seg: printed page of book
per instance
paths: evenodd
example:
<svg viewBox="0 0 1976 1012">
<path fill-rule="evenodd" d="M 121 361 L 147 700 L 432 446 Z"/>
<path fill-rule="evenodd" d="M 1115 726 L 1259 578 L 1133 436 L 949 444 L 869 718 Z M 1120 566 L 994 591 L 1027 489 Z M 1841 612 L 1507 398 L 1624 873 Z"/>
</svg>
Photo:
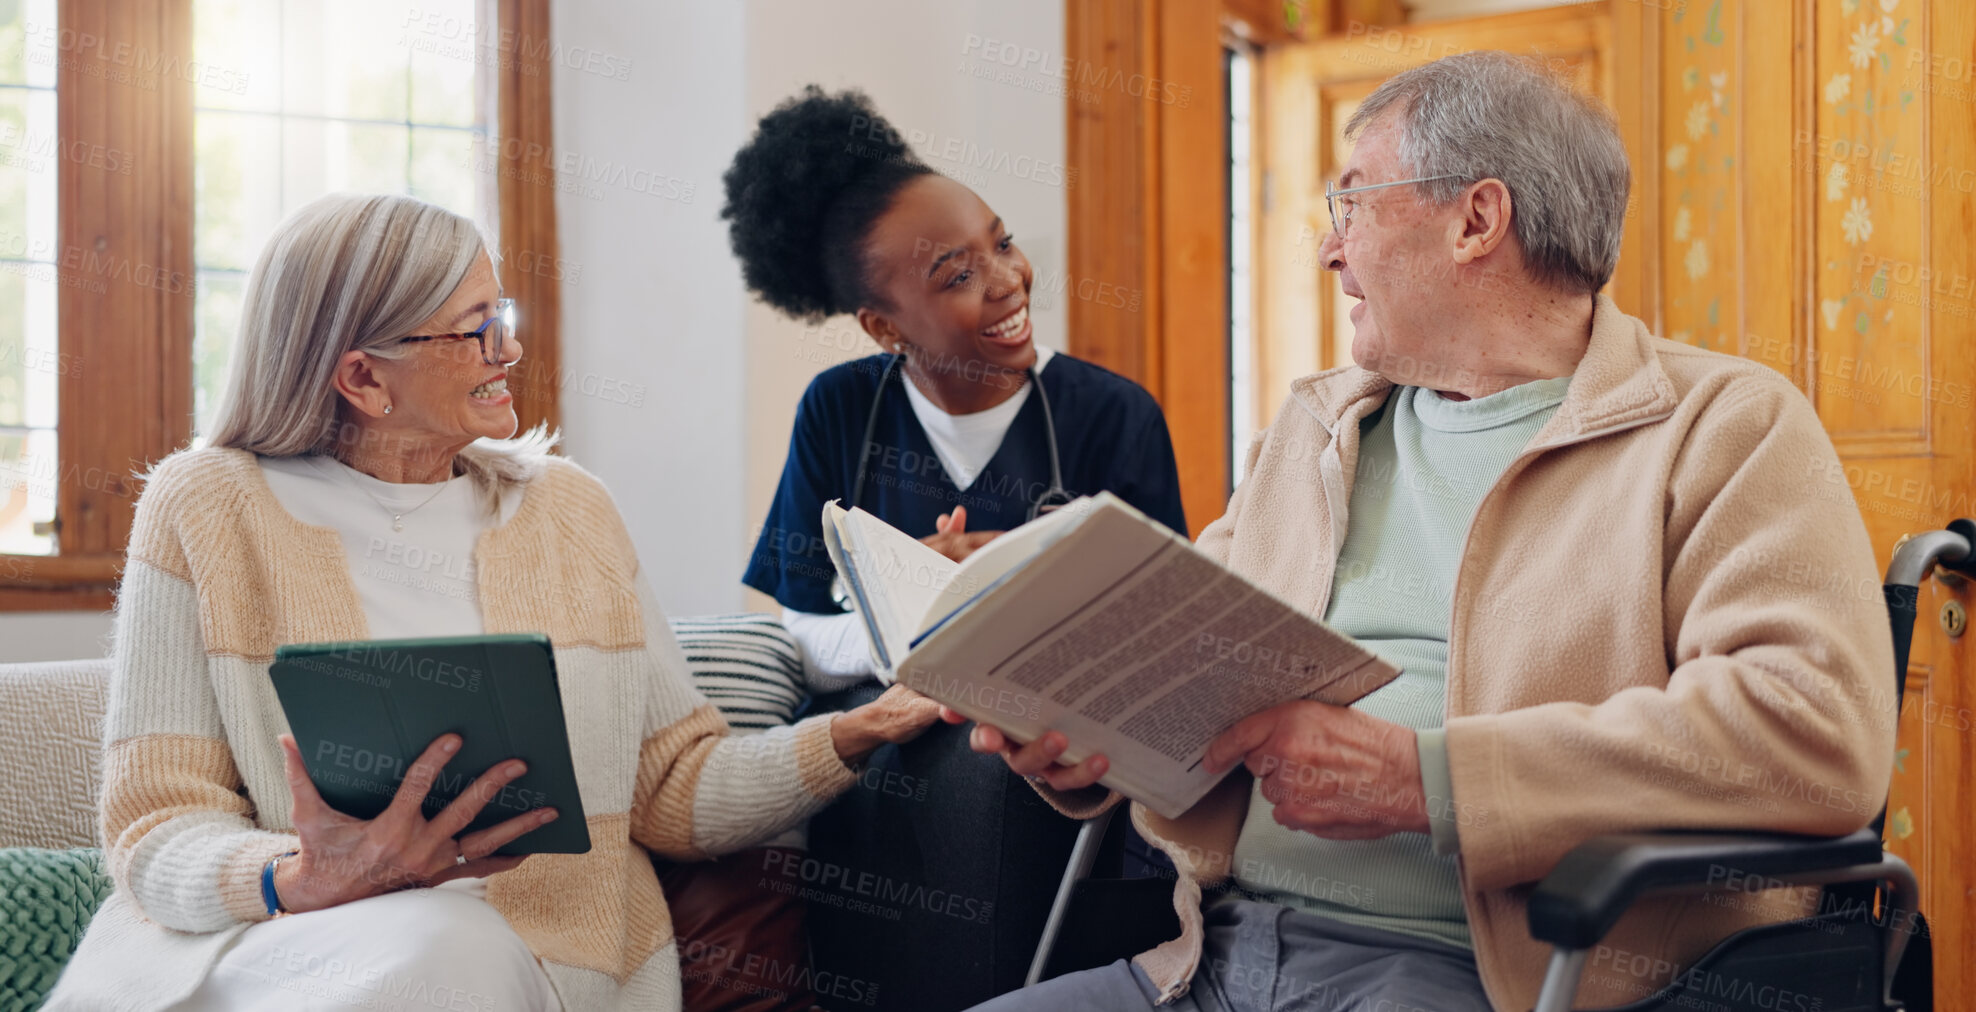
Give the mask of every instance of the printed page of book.
<svg viewBox="0 0 1976 1012">
<path fill-rule="evenodd" d="M 1024 742 L 1055 728 L 1072 742 L 1066 762 L 1104 751 L 1113 767 L 1103 782 L 1166 815 L 1177 817 L 1220 779 L 1205 773 L 1205 748 L 1218 735 L 1252 713 L 1301 697 L 1347 705 L 1397 675 L 1397 671 L 1360 646 L 1214 563 L 1183 540 L 1123 504 L 1104 503 L 1057 544 L 924 643 L 900 667 L 899 680 L 979 721 L 996 724 Z"/>
</svg>

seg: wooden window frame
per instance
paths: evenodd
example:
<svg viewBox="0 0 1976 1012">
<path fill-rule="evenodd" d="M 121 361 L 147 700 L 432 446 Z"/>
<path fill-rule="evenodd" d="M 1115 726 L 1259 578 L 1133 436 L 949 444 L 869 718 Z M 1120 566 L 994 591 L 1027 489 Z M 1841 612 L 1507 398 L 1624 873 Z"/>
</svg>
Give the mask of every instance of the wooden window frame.
<svg viewBox="0 0 1976 1012">
<path fill-rule="evenodd" d="M 497 165 L 499 246 L 518 256 L 501 271 L 503 286 L 524 313 L 520 321 L 527 356 L 510 371 L 520 432 L 545 423 L 552 431 L 560 426 L 559 393 L 564 378 L 559 334 L 561 277 L 556 208 L 556 180 L 536 166 L 523 166 L 526 151 L 555 151 L 552 123 L 550 4 L 547 0 L 497 0 L 502 59 L 496 61 L 498 90 L 495 155 Z"/>
<path fill-rule="evenodd" d="M 58 347 L 66 367 L 58 378 L 56 553 L 48 556 L 0 555 L 0 612 L 107 609 L 112 605 L 144 470 L 192 440 L 194 301 L 193 83 L 177 73 L 132 74 L 128 54 L 163 54 L 159 66 L 192 65 L 192 0 L 59 0 L 57 38 L 103 42 L 58 50 L 56 92 L 59 141 L 63 151 L 115 150 L 134 172 L 103 171 L 101 159 L 63 157 L 57 180 Z M 491 61 L 498 87 L 495 159 L 502 248 L 529 252 L 531 263 L 559 264 L 553 181 L 521 167 L 522 153 L 551 149 L 549 12 L 541 0 L 497 0 L 500 59 Z M 559 288 L 552 276 L 509 269 L 503 283 L 528 313 L 527 357 L 517 370 L 525 397 L 516 398 L 522 427 L 559 422 Z M 135 75 L 154 83 L 149 89 L 127 84 Z"/>
</svg>

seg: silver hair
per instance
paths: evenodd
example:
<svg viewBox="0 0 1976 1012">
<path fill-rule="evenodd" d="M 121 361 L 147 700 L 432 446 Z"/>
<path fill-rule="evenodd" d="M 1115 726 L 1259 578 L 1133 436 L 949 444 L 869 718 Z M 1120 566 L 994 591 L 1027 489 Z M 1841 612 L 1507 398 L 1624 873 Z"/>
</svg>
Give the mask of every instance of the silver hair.
<svg viewBox="0 0 1976 1012">
<path fill-rule="evenodd" d="M 266 456 L 333 454 L 347 425 L 338 415 L 342 399 L 332 382 L 340 358 L 355 349 L 383 358 L 400 357 L 400 342 L 444 304 L 488 248 L 472 220 L 411 196 L 334 194 L 309 202 L 277 226 L 248 278 L 225 390 L 210 437 L 210 445 L 240 448 Z M 532 480 L 558 437 L 539 427 L 514 440 L 478 440 L 457 455 L 453 468 L 487 492 Z"/>
<path fill-rule="evenodd" d="M 1454 200 L 1472 183 L 1493 177 L 1505 184 L 1512 198 L 1511 222 L 1532 276 L 1540 282 L 1568 291 L 1596 292 L 1610 279 L 1617 261 L 1630 185 L 1630 165 L 1612 115 L 1594 99 L 1580 95 L 1523 59 L 1504 52 L 1486 51 L 1454 55 L 1392 76 L 1359 105 L 1346 124 L 1346 137 L 1353 138 L 1391 108 L 1398 108 L 1398 156 L 1409 176 L 1455 175 L 1419 186 L 1421 198 L 1441 205 Z"/>
</svg>

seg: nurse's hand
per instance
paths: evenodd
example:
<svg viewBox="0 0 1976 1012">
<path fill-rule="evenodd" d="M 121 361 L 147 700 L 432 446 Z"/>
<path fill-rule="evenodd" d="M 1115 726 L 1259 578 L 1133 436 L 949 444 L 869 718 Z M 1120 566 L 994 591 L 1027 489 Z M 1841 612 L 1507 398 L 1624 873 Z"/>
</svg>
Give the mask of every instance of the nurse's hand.
<svg viewBox="0 0 1976 1012">
<path fill-rule="evenodd" d="M 888 743 L 899 744 L 913 740 L 939 719 L 941 707 L 932 700 L 902 685 L 895 684 L 873 701 L 833 716 L 830 727 L 833 744 L 841 760 L 848 765 L 862 761 L 880 746 Z"/>
<path fill-rule="evenodd" d="M 919 540 L 956 563 L 963 561 L 976 550 L 998 536 L 1003 531 L 984 531 L 968 532 L 965 528 L 967 516 L 965 506 L 957 506 L 951 514 L 944 514 L 935 520 L 938 533 Z"/>
<path fill-rule="evenodd" d="M 1086 757 L 1081 763 L 1066 765 L 1057 761 L 1068 748 L 1068 740 L 1060 731 L 1050 731 L 1028 744 L 1017 746 L 1000 728 L 978 723 L 970 734 L 970 748 L 979 753 L 1000 755 L 1013 772 L 1033 780 L 1038 778 L 1057 791 L 1074 791 L 1094 785 L 1109 769 L 1108 759 L 1100 753 Z M 950 724 L 964 724 L 968 718 L 942 705 L 940 712 L 941 719 Z"/>
</svg>

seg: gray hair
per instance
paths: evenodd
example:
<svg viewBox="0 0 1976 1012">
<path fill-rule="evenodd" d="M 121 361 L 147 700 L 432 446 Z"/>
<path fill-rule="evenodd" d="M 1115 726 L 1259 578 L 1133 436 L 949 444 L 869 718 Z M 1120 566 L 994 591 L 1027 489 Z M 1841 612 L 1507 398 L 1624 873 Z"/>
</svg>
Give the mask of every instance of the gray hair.
<svg viewBox="0 0 1976 1012">
<path fill-rule="evenodd" d="M 400 341 L 443 305 L 488 247 L 471 219 L 409 196 L 333 194 L 308 203 L 278 225 L 249 276 L 225 389 L 210 438 L 211 445 L 239 448 L 270 457 L 333 453 L 346 426 L 337 416 L 341 399 L 332 382 L 339 360 L 352 349 L 389 359 L 401 355 Z M 489 492 L 531 480 L 558 438 L 539 426 L 515 440 L 478 440 L 456 456 L 455 469 Z"/>
<path fill-rule="evenodd" d="M 1534 279 L 1563 290 L 1597 292 L 1610 278 L 1616 266 L 1630 184 L 1629 162 L 1612 115 L 1594 99 L 1580 95 L 1521 58 L 1502 52 L 1483 51 L 1454 55 L 1395 75 L 1360 104 L 1346 124 L 1346 137 L 1355 137 L 1390 108 L 1400 108 L 1398 155 L 1409 176 L 1457 176 L 1420 185 L 1422 198 L 1440 204 L 1451 202 L 1476 181 L 1494 177 L 1504 183 L 1512 197 L 1512 225 Z"/>
</svg>

